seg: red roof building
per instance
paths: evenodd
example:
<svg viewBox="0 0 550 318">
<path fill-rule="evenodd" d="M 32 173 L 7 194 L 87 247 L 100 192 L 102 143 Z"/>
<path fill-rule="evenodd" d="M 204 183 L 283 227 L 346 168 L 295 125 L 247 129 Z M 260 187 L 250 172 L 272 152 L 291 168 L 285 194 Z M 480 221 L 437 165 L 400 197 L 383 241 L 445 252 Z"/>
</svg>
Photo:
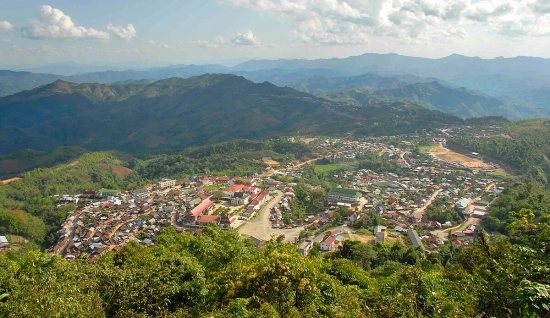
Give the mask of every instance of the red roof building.
<svg viewBox="0 0 550 318">
<path fill-rule="evenodd" d="M 191 212 L 186 215 L 186 217 L 191 218 L 197 221 L 197 217 L 202 215 L 207 211 L 212 208 L 213 204 L 211 200 L 207 199 L 201 202 L 201 203 L 191 210 Z"/>
</svg>

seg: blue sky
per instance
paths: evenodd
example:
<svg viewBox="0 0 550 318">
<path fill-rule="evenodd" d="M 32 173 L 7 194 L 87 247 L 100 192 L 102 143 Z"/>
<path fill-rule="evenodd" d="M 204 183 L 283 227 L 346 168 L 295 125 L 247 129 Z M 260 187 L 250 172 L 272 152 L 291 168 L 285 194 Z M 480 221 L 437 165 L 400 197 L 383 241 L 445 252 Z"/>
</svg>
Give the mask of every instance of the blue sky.
<svg viewBox="0 0 550 318">
<path fill-rule="evenodd" d="M 455 53 L 486 58 L 523 55 L 550 58 L 550 0 L 529 0 L 523 1 L 501 0 L 303 0 L 164 0 L 149 1 L 133 0 L 102 1 L 62 0 L 48 2 L 29 0 L 13 1 L 0 1 L 0 66 L 45 64 L 70 61 L 81 63 L 102 62 L 108 63 L 141 62 L 159 65 L 248 58 L 312 58 L 344 57 L 366 53 L 396 53 L 415 56 L 442 57 Z"/>
</svg>

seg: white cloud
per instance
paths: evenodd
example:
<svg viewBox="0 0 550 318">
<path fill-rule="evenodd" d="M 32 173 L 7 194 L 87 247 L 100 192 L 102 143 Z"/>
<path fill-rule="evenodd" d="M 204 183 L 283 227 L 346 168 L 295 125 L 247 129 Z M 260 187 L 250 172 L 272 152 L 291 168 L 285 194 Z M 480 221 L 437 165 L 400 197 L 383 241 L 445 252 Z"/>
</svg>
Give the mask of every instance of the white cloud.
<svg viewBox="0 0 550 318">
<path fill-rule="evenodd" d="M 72 18 L 61 11 L 48 5 L 43 5 L 39 7 L 43 17 L 40 21 L 32 20 L 30 27 L 20 29 L 20 36 L 32 39 L 64 40 L 71 39 L 83 40 L 87 39 L 110 40 L 110 33 L 119 38 L 128 41 L 136 36 L 136 30 L 132 24 L 128 24 L 126 27 L 122 26 L 115 26 L 110 23 L 106 26 L 106 31 L 76 25 L 72 20 Z"/>
<path fill-rule="evenodd" d="M 132 39 L 132 38 L 136 36 L 136 31 L 133 25 L 129 23 L 126 27 L 120 26 L 115 26 L 110 23 L 107 26 L 107 31 L 121 39 L 128 41 Z"/>
<path fill-rule="evenodd" d="M 247 46 L 256 45 L 260 44 L 260 43 L 259 39 L 255 36 L 251 30 L 247 30 L 246 32 L 242 33 L 239 32 L 235 37 L 231 39 L 231 42 L 237 45 L 242 45 Z"/>
<path fill-rule="evenodd" d="M 44 5 L 39 8 L 43 17 L 43 21 L 31 21 L 33 27 L 21 29 L 21 36 L 33 39 L 98 39 L 105 40 L 109 39 L 109 35 L 107 32 L 75 25 L 70 16 L 66 15 L 61 11 L 48 5 Z"/>
<path fill-rule="evenodd" d="M 544 0 L 411 0 L 284 0 L 218 0 L 218 1 L 254 10 L 262 14 L 269 15 L 289 24 L 294 35 L 303 42 L 321 44 L 364 44 L 374 37 L 391 37 L 402 43 L 419 43 L 450 41 L 467 37 L 466 27 L 473 26 L 489 32 L 511 37 L 524 36 L 550 36 L 550 0 Z"/>
<path fill-rule="evenodd" d="M 191 42 L 196 46 L 202 48 L 217 48 L 221 46 L 226 44 L 226 42 L 222 37 L 218 36 L 211 41 L 203 40 L 198 40 Z"/>
<path fill-rule="evenodd" d="M 0 21 L 0 31 L 9 31 L 13 29 L 13 25 L 10 22 L 6 21 Z"/>
</svg>

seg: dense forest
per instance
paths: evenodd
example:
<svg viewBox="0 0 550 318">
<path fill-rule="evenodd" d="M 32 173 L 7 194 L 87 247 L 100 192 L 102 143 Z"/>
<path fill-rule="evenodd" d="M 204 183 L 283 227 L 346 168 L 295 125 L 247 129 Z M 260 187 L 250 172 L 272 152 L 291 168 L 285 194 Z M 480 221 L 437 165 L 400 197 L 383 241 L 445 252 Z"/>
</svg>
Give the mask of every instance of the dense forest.
<svg viewBox="0 0 550 318">
<path fill-rule="evenodd" d="M 548 317 L 549 309 L 550 276 L 547 271 L 550 259 L 539 250 L 512 244 L 504 240 L 488 241 L 482 232 L 479 241 L 469 248 L 461 250 L 448 246 L 440 253 L 424 257 L 418 250 L 397 244 L 368 245 L 356 242 L 346 243 L 335 253 L 305 257 L 298 254 L 295 246 L 270 241 L 263 249 L 256 249 L 251 241 L 242 239 L 236 232 L 207 228 L 202 235 L 179 234 L 169 227 L 157 237 L 155 246 L 150 248 L 133 243 L 116 253 L 107 253 L 94 262 L 79 259 L 71 263 L 59 257 L 32 251 L 22 256 L 11 253 L 0 256 L 0 317 L 7 317 L 233 317 L 531 317 Z"/>
</svg>

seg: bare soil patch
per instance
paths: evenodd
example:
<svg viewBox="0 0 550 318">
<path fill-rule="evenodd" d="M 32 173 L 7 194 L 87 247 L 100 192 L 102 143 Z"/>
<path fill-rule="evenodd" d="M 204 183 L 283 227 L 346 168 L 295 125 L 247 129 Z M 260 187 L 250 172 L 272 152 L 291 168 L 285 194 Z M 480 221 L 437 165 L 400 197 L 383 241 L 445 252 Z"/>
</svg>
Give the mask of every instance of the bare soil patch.
<svg viewBox="0 0 550 318">
<path fill-rule="evenodd" d="M 112 169 L 115 174 L 120 178 L 123 178 L 127 176 L 132 173 L 132 170 L 128 168 L 122 166 L 114 165 L 102 164 L 98 164 L 98 166 L 104 169 Z"/>
<path fill-rule="evenodd" d="M 2 184 L 7 184 L 18 180 L 22 180 L 22 178 L 19 178 L 15 177 L 17 178 L 13 178 L 2 180 L 2 182 L 1 180 Z"/>
</svg>

